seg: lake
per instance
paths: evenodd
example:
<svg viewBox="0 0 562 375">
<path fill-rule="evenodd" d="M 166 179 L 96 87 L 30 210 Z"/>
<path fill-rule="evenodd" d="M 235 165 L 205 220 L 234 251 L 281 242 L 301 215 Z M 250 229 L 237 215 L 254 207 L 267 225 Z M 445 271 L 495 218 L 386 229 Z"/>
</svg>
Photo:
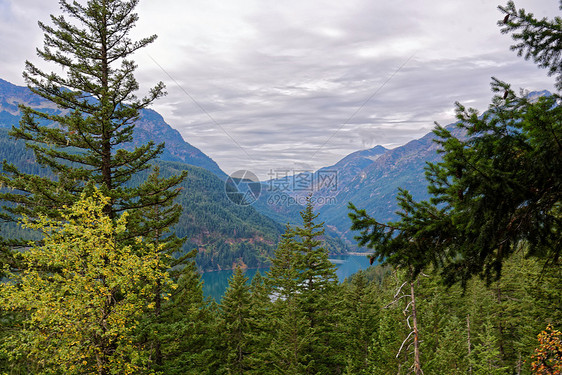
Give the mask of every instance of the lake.
<svg viewBox="0 0 562 375">
<path fill-rule="evenodd" d="M 222 271 L 206 272 L 202 274 L 204 296 L 213 297 L 219 303 L 223 295 L 227 288 L 229 278 L 233 275 L 233 270 L 226 270 Z M 369 259 L 364 255 L 333 255 L 329 258 L 337 267 L 336 273 L 340 282 L 360 270 L 366 269 L 369 265 Z M 258 271 L 263 275 L 270 269 L 268 268 L 264 268 L 260 269 L 247 269 L 245 275 L 251 280 Z"/>
</svg>

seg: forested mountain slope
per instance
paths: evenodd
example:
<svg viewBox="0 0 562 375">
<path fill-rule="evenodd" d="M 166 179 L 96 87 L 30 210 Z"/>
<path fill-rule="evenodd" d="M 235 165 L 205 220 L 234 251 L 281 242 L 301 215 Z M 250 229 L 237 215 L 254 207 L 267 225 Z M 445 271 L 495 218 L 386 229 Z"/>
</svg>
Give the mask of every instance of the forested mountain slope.
<svg viewBox="0 0 562 375">
<path fill-rule="evenodd" d="M 166 148 L 159 158 L 163 160 L 183 162 L 195 166 L 205 168 L 223 179 L 227 176 L 212 159 L 195 147 L 185 141 L 179 132 L 166 123 L 160 114 L 153 110 L 145 109 L 140 112 L 140 117 L 135 126 L 133 144 L 127 147 L 138 146 L 153 140 L 156 144 L 166 142 Z M 26 87 L 14 85 L 0 78 L 0 128 L 10 128 L 18 124 L 21 118 L 21 113 L 18 107 L 19 104 L 24 104 L 36 109 L 54 112 L 58 111 L 53 104 L 34 94 Z"/>
<path fill-rule="evenodd" d="M 250 206 L 242 206 L 232 203 L 225 194 L 223 181 L 207 170 L 183 163 L 166 161 L 158 161 L 162 177 L 188 170 L 188 176 L 181 184 L 182 191 L 177 201 L 183 206 L 183 213 L 178 223 L 172 230 L 178 235 L 188 239 L 183 248 L 184 253 L 194 249 L 200 250 L 196 259 L 201 270 L 210 270 L 231 268 L 235 264 L 244 264 L 250 267 L 259 267 L 268 264 L 267 256 L 272 253 L 283 227 Z M 0 158 L 16 165 L 23 171 L 44 176 L 50 173 L 47 169 L 40 168 L 35 161 L 33 153 L 26 148 L 23 141 L 16 141 L 8 136 L 7 129 L 0 129 Z M 20 229 L 12 225 L 3 225 L 2 234 L 8 237 L 12 234 L 20 233 Z M 135 177 L 130 183 L 146 178 L 146 172 Z"/>
</svg>

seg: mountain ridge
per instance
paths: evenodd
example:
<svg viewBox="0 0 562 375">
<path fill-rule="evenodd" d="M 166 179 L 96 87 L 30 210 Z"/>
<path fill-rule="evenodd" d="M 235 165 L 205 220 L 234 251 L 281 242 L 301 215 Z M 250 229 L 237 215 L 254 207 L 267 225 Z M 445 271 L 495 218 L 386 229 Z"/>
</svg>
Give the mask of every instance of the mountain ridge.
<svg viewBox="0 0 562 375">
<path fill-rule="evenodd" d="M 356 246 L 355 233 L 350 231 L 351 222 L 348 216 L 348 203 L 352 202 L 358 207 L 363 208 L 376 219 L 383 222 L 397 219 L 397 208 L 396 196 L 399 187 L 410 191 L 416 201 L 429 198 L 425 176 L 425 169 L 427 162 L 437 163 L 440 159 L 434 133 L 430 132 L 422 137 L 392 149 L 387 149 L 380 145 L 369 149 L 356 151 L 345 156 L 333 165 L 321 168 L 314 172 L 304 173 L 264 182 L 261 196 L 253 206 L 255 210 L 281 224 L 290 223 L 294 225 L 300 223 L 300 214 L 305 197 L 311 194 L 320 220 L 324 221 L 328 234 L 338 237 L 353 250 Z M 165 161 L 187 163 L 210 171 L 224 181 L 226 175 L 214 161 L 195 147 L 184 141 L 179 132 L 166 123 L 161 115 L 153 110 L 143 110 L 134 133 L 135 139 L 131 146 L 145 143 L 150 140 L 165 141 L 167 146 L 160 158 Z M 27 88 L 13 85 L 6 81 L 0 79 L 0 128 L 4 119 L 14 122 L 17 116 L 16 98 L 20 96 L 34 104 L 43 106 L 47 110 L 54 110 L 52 106 L 42 102 L 32 95 Z M 284 189 L 283 186 L 295 186 L 303 182 L 317 183 L 315 189 Z M 550 94 L 547 90 L 527 93 L 531 100 Z M 460 130 L 455 127 L 456 122 L 445 126 L 462 137 Z M 336 243 L 333 248 L 339 248 Z"/>
<path fill-rule="evenodd" d="M 351 221 L 348 216 L 348 202 L 352 203 L 357 207 L 363 209 L 379 222 L 386 222 L 399 219 L 397 212 L 399 208 L 396 199 L 398 188 L 407 189 L 416 201 L 425 200 L 430 198 L 427 188 L 428 183 L 425 177 L 425 170 L 427 163 L 437 163 L 441 161 L 441 155 L 437 153 L 439 146 L 435 141 L 436 135 L 431 132 L 420 138 L 412 140 L 404 145 L 385 151 L 358 173 L 333 196 L 337 203 L 320 207 L 320 218 L 349 244 L 355 243 L 354 237 L 359 233 L 350 231 Z M 453 122 L 444 127 L 460 138 L 466 137 L 464 131 L 456 126 L 459 122 Z M 535 100 L 539 97 L 552 95 L 548 90 L 527 92 L 527 97 L 531 100 Z"/>
<path fill-rule="evenodd" d="M 165 122 L 164 118 L 153 109 L 142 109 L 138 120 L 135 124 L 133 143 L 124 147 L 131 148 L 153 141 L 158 144 L 164 142 L 166 146 L 160 158 L 167 161 L 176 161 L 207 169 L 223 180 L 227 177 L 215 161 L 196 147 L 186 142 L 178 131 Z M 18 86 L 0 78 L 0 127 L 8 128 L 18 125 L 21 115 L 18 105 L 23 104 L 39 109 L 56 112 L 61 112 L 56 106 L 35 94 L 28 87 Z"/>
<path fill-rule="evenodd" d="M 166 148 L 155 164 L 159 165 L 161 176 L 168 176 L 188 171 L 187 178 L 178 186 L 183 190 L 176 200 L 184 208 L 178 224 L 171 230 L 179 236 L 187 238 L 182 254 L 197 248 L 198 253 L 196 260 L 199 270 L 206 271 L 228 269 L 240 264 L 257 268 L 269 265 L 268 257 L 272 255 L 282 231 L 282 226 L 272 219 L 257 212 L 254 208 L 237 205 L 230 201 L 224 192 L 224 182 L 219 173 L 225 175 L 215 163 L 198 149 L 185 142 L 177 130 L 170 127 L 157 112 L 151 110 L 141 111 L 139 130 L 134 132 L 134 142 L 124 146 L 129 147 L 152 140 L 157 142 L 166 141 Z M 8 136 L 10 127 L 18 125 L 20 114 L 17 105 L 23 103 L 45 110 L 56 111 L 56 107 L 32 94 L 28 88 L 13 85 L 6 81 L 0 79 L 0 153 L 3 160 L 15 164 L 22 173 L 30 173 L 48 177 L 51 171 L 36 164 L 33 152 L 25 146 L 25 142 Z M 0 228 L 3 236 L 22 236 L 21 229 L 13 223 L 1 223 Z M 144 171 L 132 177 L 130 183 L 135 184 L 146 178 L 149 171 Z M 189 165 L 184 159 L 192 161 Z"/>
</svg>

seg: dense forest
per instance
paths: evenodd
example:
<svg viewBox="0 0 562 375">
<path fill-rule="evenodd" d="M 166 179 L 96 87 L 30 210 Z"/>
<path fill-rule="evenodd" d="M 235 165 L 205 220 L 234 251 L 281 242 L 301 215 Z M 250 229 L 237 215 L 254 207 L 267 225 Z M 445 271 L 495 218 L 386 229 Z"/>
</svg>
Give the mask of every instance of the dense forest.
<svg viewBox="0 0 562 375">
<path fill-rule="evenodd" d="M 268 257 L 271 256 L 282 230 L 281 226 L 266 216 L 258 214 L 252 207 L 236 205 L 224 194 L 224 183 L 209 171 L 183 163 L 158 160 L 154 162 L 159 168 L 161 176 L 170 176 L 187 171 L 187 176 L 179 185 L 181 192 L 176 199 L 183 209 L 177 223 L 170 229 L 179 236 L 187 239 L 176 256 L 181 256 L 195 249 L 201 250 L 196 258 L 199 269 L 204 270 L 227 269 L 240 262 L 249 267 L 254 268 L 269 264 Z M 0 129 L 0 155 L 4 161 L 14 164 L 20 171 L 41 177 L 56 178 L 48 168 L 42 167 L 38 164 L 32 151 L 26 148 L 23 141 L 9 138 L 7 129 Z M 2 223 L 2 235 L 6 238 L 19 238 L 24 230 L 14 222 Z M 149 171 L 143 171 L 132 177 L 126 186 L 133 186 L 148 179 Z"/>
<path fill-rule="evenodd" d="M 154 162 L 159 168 L 161 176 L 170 176 L 187 171 L 187 176 L 179 185 L 181 191 L 176 200 L 182 206 L 182 213 L 171 231 L 186 239 L 180 251 L 174 256 L 181 256 L 195 249 L 199 250 L 196 260 L 198 268 L 203 271 L 232 268 L 235 264 L 242 264 L 250 268 L 256 268 L 267 265 L 282 232 L 282 226 L 265 215 L 260 214 L 250 206 L 235 205 L 224 193 L 224 182 L 208 171 L 185 163 L 160 160 Z M 48 168 L 42 167 L 36 162 L 33 152 L 25 146 L 23 141 L 10 138 L 7 130 L 0 128 L 0 159 L 13 164 L 22 172 L 43 177 L 56 178 Z M 16 222 L 1 223 L 3 237 L 16 239 L 22 235 L 24 231 Z M 324 236 L 330 253 L 337 254 L 345 250 L 345 244 L 329 236 Z M 150 172 L 144 171 L 134 175 L 127 184 L 132 186 L 146 180 Z M 33 234 L 32 239 L 38 239 Z"/>
<path fill-rule="evenodd" d="M 22 158 L 15 164 L 4 159 L 0 176 L 3 224 L 0 245 L 0 372 L 8 374 L 390 374 L 562 374 L 561 203 L 562 171 L 562 99 L 559 94 L 536 98 L 514 91 L 508 83 L 493 79 L 494 99 L 485 115 L 457 103 L 458 128 L 465 134 L 460 138 L 440 125 L 434 130 L 442 159 L 425 167 L 431 199 L 417 202 L 407 190 L 398 191 L 398 221 L 380 223 L 365 210 L 350 204 L 349 213 L 360 244 L 372 249 L 371 262 L 381 263 L 340 283 L 328 255 L 324 224 L 318 220 L 310 195 L 297 223 L 287 224 L 283 231 L 275 222 L 253 217 L 255 209 L 227 205 L 225 197 L 215 193 L 221 184 L 200 169 L 173 162 L 156 162 L 165 145 L 150 142 L 128 148 L 139 113 L 163 94 L 164 84 L 158 83 L 141 99 L 134 93 L 140 88 L 133 75 L 136 67 L 128 56 L 155 41 L 155 35 L 133 42 L 128 35 L 139 18 L 134 12 L 139 0 L 91 0 L 83 3 L 60 0 L 64 16 L 51 17 L 52 25 L 38 23 L 45 34 L 45 46 L 37 52 L 42 59 L 64 68 L 64 75 L 45 72 L 29 61 L 24 76 L 31 91 L 65 110 L 45 112 L 23 105 L 21 122 L 12 128 L 5 152 L 18 148 Z M 502 8 L 501 30 L 516 39 L 513 49 L 556 77 L 556 90 L 562 90 L 562 18 L 539 20 L 510 1 Z M 217 261 L 238 265 L 220 304 L 205 298 L 195 257 L 202 253 L 203 268 Z M 271 262 L 270 270 L 249 280 L 242 269 Z M 256 241 L 266 243 L 269 248 L 251 252 Z M 205 205 L 205 221 L 201 217 L 196 202 Z M 30 158 L 38 165 L 26 170 Z"/>
<path fill-rule="evenodd" d="M 408 373 L 414 365 L 413 340 L 412 294 L 407 273 L 385 266 L 374 266 L 339 284 L 327 252 L 317 239 L 323 229 L 309 205 L 300 226 L 288 227 L 276 252 L 271 269 L 264 275 L 257 274 L 250 284 L 241 267 L 236 269 L 220 305 L 204 298 L 199 275 L 192 266 L 178 281 L 176 289 L 167 289 L 175 303 L 165 302 L 159 318 L 128 314 L 120 330 L 131 342 L 114 355 L 114 367 L 125 373 L 206 374 L 381 374 Z M 414 284 L 417 332 L 414 336 L 420 340 L 420 361 L 425 374 L 528 374 L 532 373 L 557 374 L 560 368 L 561 333 L 550 326 L 562 322 L 561 268 L 544 268 L 538 260 L 526 259 L 520 251 L 504 265 L 503 277 L 489 285 L 475 277 L 465 286 L 444 287 L 439 274 L 431 269 L 420 275 Z M 6 306 L 28 307 L 27 288 L 36 293 L 46 294 L 44 303 L 35 302 L 28 313 L 37 323 L 19 327 L 25 316 L 4 310 L 2 314 L 3 330 L 2 371 L 15 374 L 32 373 L 96 373 L 94 357 L 88 354 L 94 349 L 86 328 L 69 332 L 67 325 L 78 325 L 86 319 L 79 312 L 91 305 L 73 298 L 71 311 L 61 311 L 68 303 L 62 301 L 72 295 L 68 287 L 83 288 L 75 276 L 63 281 L 64 289 L 58 293 L 35 284 L 26 284 L 23 290 L 10 290 L 10 302 L 4 301 Z M 36 314 L 50 311 L 51 316 L 44 323 Z M 66 227 L 64 241 L 77 234 Z M 144 269 L 136 271 L 150 272 L 149 261 L 143 259 Z M 543 331 L 547 340 L 539 342 L 536 335 Z M 552 372 L 537 372 L 542 363 Z M 140 262 L 130 252 L 128 258 L 127 262 Z M 49 253 L 48 260 L 56 262 L 57 254 Z M 110 276 L 128 271 L 119 267 Z M 68 257 L 59 241 L 56 248 Z M 84 291 L 73 291 L 80 296 Z"/>
</svg>

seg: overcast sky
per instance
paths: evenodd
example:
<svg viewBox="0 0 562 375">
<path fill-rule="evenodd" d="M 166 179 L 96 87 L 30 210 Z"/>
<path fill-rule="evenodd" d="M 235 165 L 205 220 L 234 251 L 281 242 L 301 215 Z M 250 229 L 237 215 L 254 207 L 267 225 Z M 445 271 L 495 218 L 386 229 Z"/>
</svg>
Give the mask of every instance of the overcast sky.
<svg viewBox="0 0 562 375">
<path fill-rule="evenodd" d="M 248 168 L 264 179 L 270 170 L 289 169 L 315 169 L 332 164 L 351 152 L 380 145 L 392 148 L 424 135 L 432 129 L 434 120 L 444 124 L 454 122 L 454 101 L 485 110 L 492 95 L 489 84 L 491 76 L 513 83 L 513 87 L 534 90 L 553 89 L 553 78 L 509 50 L 510 36 L 500 34 L 496 21 L 502 17 L 494 0 L 401 0 L 387 1 L 365 0 L 235 0 L 141 0 L 138 10 L 140 18 L 134 33 L 137 38 L 157 33 L 158 40 L 133 58 L 140 65 L 136 75 L 144 91 L 159 81 L 166 82 L 168 94 L 153 106 L 186 140 L 214 159 L 226 173 Z M 35 47 L 42 46 L 42 35 L 37 25 L 38 19 L 48 23 L 49 14 L 60 14 L 58 0 L 0 0 L 0 77 L 18 85 L 24 84 L 21 74 L 26 59 L 36 62 Z M 558 0 L 517 0 L 515 4 L 544 18 L 560 15 Z"/>
</svg>

